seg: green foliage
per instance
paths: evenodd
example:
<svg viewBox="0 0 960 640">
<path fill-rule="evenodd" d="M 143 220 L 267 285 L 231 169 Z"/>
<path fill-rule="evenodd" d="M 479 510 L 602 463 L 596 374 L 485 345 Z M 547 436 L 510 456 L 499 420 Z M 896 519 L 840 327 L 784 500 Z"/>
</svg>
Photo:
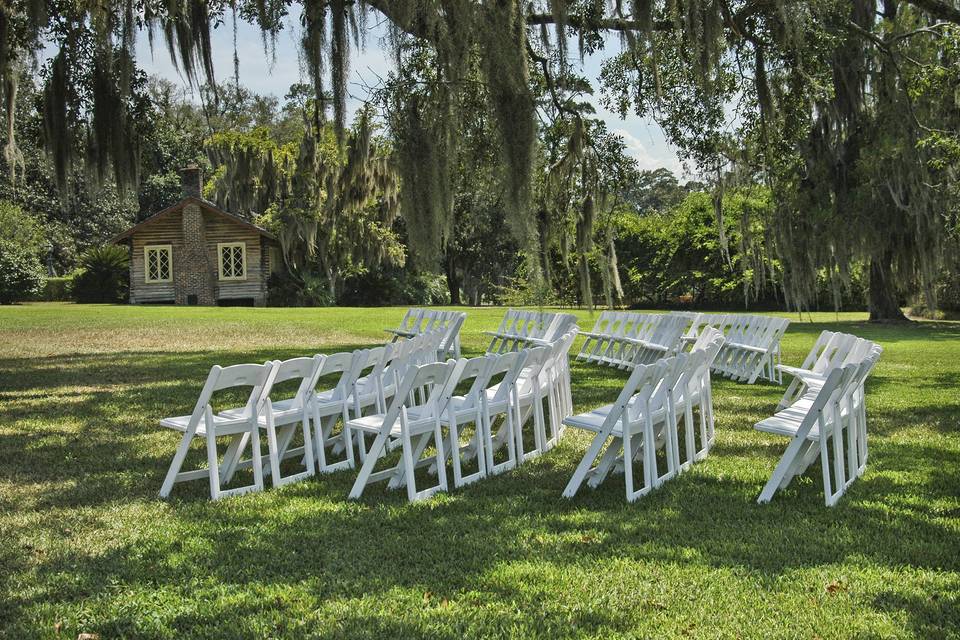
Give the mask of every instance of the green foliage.
<svg viewBox="0 0 960 640">
<path fill-rule="evenodd" d="M 39 299 L 50 302 L 64 302 L 73 300 L 72 288 L 74 276 L 70 275 L 61 277 L 48 277 L 42 291 L 39 296 Z"/>
<path fill-rule="evenodd" d="M 45 278 L 45 273 L 36 252 L 28 246 L 24 246 L 4 238 L 0 238 L 0 304 L 8 304 L 33 299 L 42 289 Z"/>
<path fill-rule="evenodd" d="M 740 306 L 750 299 L 771 296 L 773 284 L 770 278 L 755 278 L 753 271 L 740 269 L 745 249 L 749 251 L 764 250 L 762 242 L 758 246 L 745 243 L 740 231 L 740 224 L 762 232 L 762 216 L 770 207 L 769 191 L 755 190 L 729 192 L 724 201 L 724 207 L 728 214 L 725 218 L 725 233 L 731 245 L 729 262 L 724 254 L 716 227 L 713 202 L 709 193 L 692 192 L 678 205 L 666 211 L 639 216 L 630 212 L 622 212 L 615 219 L 617 251 L 623 272 L 626 298 L 631 305 L 662 305 L 678 304 Z"/>
<path fill-rule="evenodd" d="M 9 201 L 0 200 L 0 229 L 2 229 L 2 240 L 18 245 L 28 252 L 39 256 L 44 250 L 44 234 L 40 223 L 35 217 L 24 212 L 22 208 Z"/>
<path fill-rule="evenodd" d="M 351 306 L 373 306 L 394 305 L 427 306 L 450 304 L 450 299 L 444 277 L 433 273 L 411 273 L 408 269 L 387 268 L 370 271 L 348 278 L 344 284 L 343 290 L 337 301 L 338 305 Z"/>
<path fill-rule="evenodd" d="M 297 279 L 284 268 L 270 275 L 267 283 L 268 289 L 267 305 L 272 306 L 297 307 L 319 307 L 332 306 L 335 302 L 329 287 L 329 282 L 322 277 L 311 273 L 305 273 L 301 275 L 301 279 Z"/>
<path fill-rule="evenodd" d="M 89 249 L 81 256 L 79 271 L 73 276 L 72 293 L 75 300 L 84 303 L 113 303 L 126 301 L 129 293 L 129 252 L 125 246 L 115 245 L 107 245 Z"/>
<path fill-rule="evenodd" d="M 493 295 L 494 303 L 510 307 L 527 306 L 545 306 L 554 305 L 560 302 L 556 290 L 543 278 L 529 276 L 528 261 L 521 261 L 514 276 L 503 285 L 498 287 Z"/>
</svg>

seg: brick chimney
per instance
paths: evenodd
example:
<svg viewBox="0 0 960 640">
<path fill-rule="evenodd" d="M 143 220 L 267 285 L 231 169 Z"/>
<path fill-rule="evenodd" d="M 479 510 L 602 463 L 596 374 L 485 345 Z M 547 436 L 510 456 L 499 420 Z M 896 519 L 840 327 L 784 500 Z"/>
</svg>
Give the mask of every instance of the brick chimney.
<svg viewBox="0 0 960 640">
<path fill-rule="evenodd" d="M 176 304 L 212 305 L 216 304 L 216 287 L 207 244 L 204 216 L 199 203 L 191 202 L 183 206 L 181 214 L 183 244 L 179 254 L 174 261 L 176 287 L 175 292 Z M 201 198 L 201 180 L 200 169 L 194 164 L 180 170 L 182 182 L 183 196 Z"/>
<path fill-rule="evenodd" d="M 182 195 L 184 198 L 192 196 L 198 198 L 202 198 L 201 183 L 201 172 L 198 166 L 191 164 L 179 170 L 181 178 L 182 188 Z"/>
</svg>

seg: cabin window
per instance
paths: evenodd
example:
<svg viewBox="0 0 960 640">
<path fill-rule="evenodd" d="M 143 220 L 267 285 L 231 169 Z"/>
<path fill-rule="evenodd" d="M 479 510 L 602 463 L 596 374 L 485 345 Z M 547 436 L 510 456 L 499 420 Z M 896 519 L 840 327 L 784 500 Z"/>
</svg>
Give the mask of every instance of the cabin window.
<svg viewBox="0 0 960 640">
<path fill-rule="evenodd" d="M 172 245 L 148 245 L 144 247 L 145 269 L 145 282 L 150 283 L 172 282 Z"/>
<path fill-rule="evenodd" d="M 245 243 L 218 243 L 219 267 L 219 280 L 241 280 L 246 279 L 246 266 Z"/>
</svg>

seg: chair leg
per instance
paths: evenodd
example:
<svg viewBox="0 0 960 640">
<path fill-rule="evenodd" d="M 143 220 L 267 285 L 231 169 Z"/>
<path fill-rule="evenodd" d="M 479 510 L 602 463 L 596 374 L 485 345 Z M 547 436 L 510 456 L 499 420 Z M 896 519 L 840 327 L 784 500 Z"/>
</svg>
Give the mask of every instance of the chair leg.
<svg viewBox="0 0 960 640">
<path fill-rule="evenodd" d="M 794 437 L 790 442 L 787 448 L 761 492 L 757 502 L 761 504 L 770 502 L 774 494 L 780 486 L 797 457 L 801 454 L 804 447 L 804 439 Z"/>
<path fill-rule="evenodd" d="M 205 414 L 207 448 L 208 466 L 208 475 L 209 479 L 211 500 L 217 500 L 220 496 L 220 487 L 218 467 L 218 456 L 216 442 L 216 436 L 213 418 L 212 410 L 208 404 Z"/>
<path fill-rule="evenodd" d="M 272 484 L 275 488 L 281 485 L 279 448 L 272 410 L 267 409 L 266 418 L 266 428 L 268 440 L 268 453 Z"/>
<path fill-rule="evenodd" d="M 159 492 L 159 497 L 164 499 L 168 497 L 171 492 L 177 476 L 189 451 L 189 448 L 195 432 L 195 427 L 191 427 L 185 431 L 177 448 Z"/>
<path fill-rule="evenodd" d="M 609 436 L 607 433 L 597 433 L 574 472 L 574 473 L 565 488 L 562 495 L 567 498 L 571 498 L 575 496 L 590 470 L 593 463 Z"/>
<path fill-rule="evenodd" d="M 414 461 L 412 455 L 412 447 L 410 435 L 405 428 L 401 436 L 402 444 L 402 468 L 404 472 L 408 496 L 408 500 L 412 502 L 416 500 L 417 494 L 414 471 Z"/>
<path fill-rule="evenodd" d="M 314 406 L 313 416 L 313 420 L 315 457 L 318 471 L 322 473 L 327 471 L 325 426 L 317 408 Z"/>
<path fill-rule="evenodd" d="M 363 461 L 361 468 L 349 494 L 349 499 L 356 499 L 360 498 L 377 461 L 379 460 L 379 455 L 383 450 L 389 434 L 385 429 L 377 434 L 370 448 L 371 455 L 367 456 Z"/>
</svg>

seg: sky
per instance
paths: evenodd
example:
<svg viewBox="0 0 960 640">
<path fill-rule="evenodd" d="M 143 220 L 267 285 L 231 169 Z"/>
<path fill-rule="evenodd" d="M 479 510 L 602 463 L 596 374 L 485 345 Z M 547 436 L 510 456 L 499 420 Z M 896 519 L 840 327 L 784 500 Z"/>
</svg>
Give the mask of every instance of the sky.
<svg viewBox="0 0 960 640">
<path fill-rule="evenodd" d="M 297 41 L 299 27 L 290 20 L 277 39 L 274 59 L 265 51 L 259 28 L 243 22 L 238 23 L 237 48 L 241 84 L 257 94 L 272 94 L 282 99 L 291 85 L 303 81 L 306 75 L 300 64 Z M 591 98 L 597 112 L 596 116 L 604 120 L 609 130 L 623 137 L 627 151 L 637 162 L 641 169 L 668 168 L 680 178 L 687 176 L 674 148 L 666 141 L 660 127 L 651 120 L 634 116 L 622 119 L 599 104 L 598 80 L 603 54 L 587 57 L 582 65 L 572 46 L 570 55 L 576 58 L 570 61 L 591 81 L 597 94 Z M 381 24 L 372 19 L 367 25 L 366 46 L 351 57 L 349 81 L 348 118 L 362 104 L 367 94 L 367 87 L 375 85 L 393 69 L 389 54 L 382 42 L 385 32 Z M 189 90 L 189 85 L 172 64 L 161 36 L 156 39 L 154 50 L 150 49 L 147 37 L 137 40 L 137 63 L 148 73 L 163 77 Z M 215 72 L 219 82 L 233 77 L 233 30 L 229 22 L 212 31 L 212 42 Z M 612 38 L 608 44 L 608 56 L 615 52 L 619 44 Z"/>
</svg>

